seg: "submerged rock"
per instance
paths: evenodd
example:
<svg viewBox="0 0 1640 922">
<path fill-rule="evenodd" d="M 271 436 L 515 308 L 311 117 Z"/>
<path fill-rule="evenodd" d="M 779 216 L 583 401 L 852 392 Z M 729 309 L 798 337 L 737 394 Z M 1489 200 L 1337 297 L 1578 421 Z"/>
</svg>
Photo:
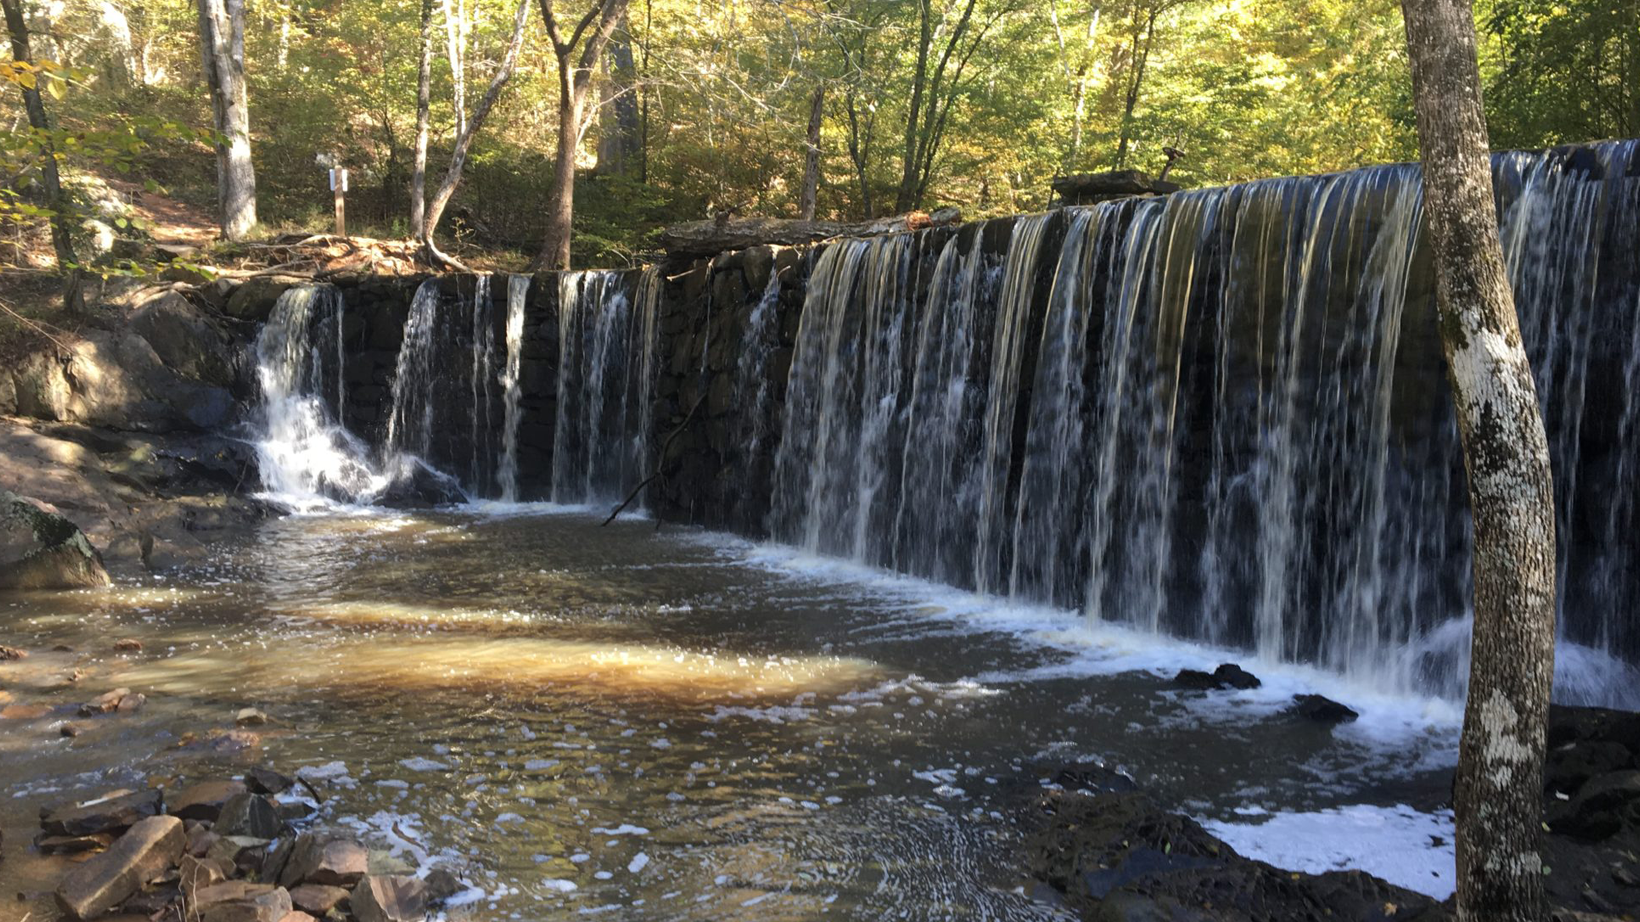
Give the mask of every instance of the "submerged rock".
<svg viewBox="0 0 1640 922">
<path fill-rule="evenodd" d="M 1226 663 L 1221 665 L 1212 673 L 1190 669 L 1181 670 L 1175 677 L 1173 684 L 1187 688 L 1201 690 L 1219 690 L 1226 689 L 1249 690 L 1261 687 L 1262 681 L 1236 664 Z"/>
<path fill-rule="evenodd" d="M 1288 712 L 1303 718 L 1320 723 L 1334 724 L 1355 721 L 1359 716 L 1358 712 L 1344 705 L 1320 695 L 1312 694 L 1294 695 L 1295 704 Z"/>
<path fill-rule="evenodd" d="M 52 589 L 108 586 L 112 582 L 95 547 L 78 527 L 47 504 L 0 489 L 0 589 Z"/>
<path fill-rule="evenodd" d="M 181 820 L 167 816 L 154 816 L 137 822 L 108 850 L 92 858 L 68 873 L 56 891 L 56 900 L 63 913 L 73 919 L 90 919 L 107 912 L 136 893 L 140 888 L 164 875 L 181 856 L 185 842 Z"/>
</svg>

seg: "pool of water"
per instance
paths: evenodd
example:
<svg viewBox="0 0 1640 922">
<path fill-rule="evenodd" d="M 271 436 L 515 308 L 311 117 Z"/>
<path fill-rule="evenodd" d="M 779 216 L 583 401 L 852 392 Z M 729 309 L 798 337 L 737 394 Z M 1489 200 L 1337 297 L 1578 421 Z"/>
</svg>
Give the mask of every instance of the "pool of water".
<svg viewBox="0 0 1640 922">
<path fill-rule="evenodd" d="M 0 598 L 0 642 L 33 650 L 29 660 L 0 666 L 0 697 L 54 709 L 0 720 L 0 894 L 37 918 L 53 918 L 43 894 L 61 865 L 30 850 L 39 807 L 120 786 L 181 783 L 259 764 L 313 773 L 328 825 L 349 825 L 413 864 L 450 863 L 486 893 L 458 913 L 478 920 L 578 918 L 586 914 L 662 919 L 1031 919 L 1057 915 L 1024 895 L 1022 810 L 1054 766 L 1093 757 L 1125 770 L 1167 805 L 1244 832 L 1243 851 L 1305 823 L 1258 822 L 1292 814 L 1374 825 L 1375 806 L 1426 819 L 1446 798 L 1459 714 L 1443 702 L 1383 697 L 1301 669 L 1248 665 L 1267 680 L 1257 692 L 1181 693 L 1166 680 L 1180 666 L 1213 666 L 1224 654 L 1088 624 L 1070 613 L 1019 608 L 836 561 L 632 518 L 604 527 L 589 512 L 513 506 L 423 513 L 341 512 L 273 519 L 196 569 L 134 587 Z M 1293 692 L 1317 689 L 1358 707 L 1364 718 L 1334 731 L 1280 714 Z M 138 713 L 80 720 L 72 707 L 118 685 L 148 695 Z M 1450 847 L 1434 841 L 1402 859 L 1414 875 L 1450 876 Z M 240 707 L 263 709 L 272 721 L 252 732 L 229 732 Z M 117 638 L 140 639 L 142 652 L 114 653 Z M 64 718 L 83 726 L 72 740 L 55 731 Z"/>
</svg>

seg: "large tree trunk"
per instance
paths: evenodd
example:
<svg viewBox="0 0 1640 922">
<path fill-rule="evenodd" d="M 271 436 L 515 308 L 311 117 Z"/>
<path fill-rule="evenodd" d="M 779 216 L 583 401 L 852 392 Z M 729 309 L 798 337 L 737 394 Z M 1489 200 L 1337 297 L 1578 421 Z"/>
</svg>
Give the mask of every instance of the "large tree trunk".
<svg viewBox="0 0 1640 922">
<path fill-rule="evenodd" d="M 257 223 L 254 171 L 252 161 L 244 55 L 244 0 L 198 0 L 203 72 L 211 95 L 216 142 L 219 216 L 221 231 L 226 240 L 242 240 Z"/>
<path fill-rule="evenodd" d="M 68 205 L 62 191 L 55 147 L 49 119 L 45 109 L 40 87 L 37 83 L 22 87 L 28 121 L 38 135 L 42 180 L 47 205 L 51 213 L 50 222 L 52 245 L 59 269 L 64 278 L 64 307 L 71 311 L 80 311 L 84 306 L 81 274 L 72 245 L 72 232 Z M 15 62 L 33 64 L 28 31 L 20 0 L 0 0 L 0 10 L 4 17 Z"/>
<path fill-rule="evenodd" d="M 415 141 L 411 183 L 410 235 L 417 240 L 425 241 L 427 237 L 426 220 L 426 171 L 429 136 L 431 90 L 432 32 L 433 0 L 422 0 L 420 12 L 420 38 Z"/>
<path fill-rule="evenodd" d="M 546 225 L 542 245 L 534 264 L 537 269 L 569 269 L 572 232 L 575 171 L 575 154 L 580 145 L 581 122 L 591 85 L 592 72 L 617 26 L 625 14 L 629 0 L 596 0 L 567 36 L 562 33 L 551 0 L 540 0 L 540 9 L 556 61 L 559 81 L 559 128 L 553 181 L 546 210 Z"/>
<path fill-rule="evenodd" d="M 805 168 L 799 206 L 800 218 L 804 220 L 812 220 L 816 214 L 820 168 L 820 145 L 825 88 L 823 83 L 816 87 L 812 99 L 806 142 Z"/>
<path fill-rule="evenodd" d="M 1543 422 L 1507 279 L 1499 237 L 1478 72 L 1472 10 L 1467 0 L 1402 0 L 1424 172 L 1425 211 L 1433 248 L 1440 329 L 1462 438 L 1474 524 L 1474 618 L 1470 680 L 1456 784 L 1457 907 L 1459 920 L 1538 922 L 1542 917 L 1543 877 L 1540 844 L 1542 763 L 1553 670 L 1555 627 L 1555 533 L 1550 462 Z"/>
</svg>

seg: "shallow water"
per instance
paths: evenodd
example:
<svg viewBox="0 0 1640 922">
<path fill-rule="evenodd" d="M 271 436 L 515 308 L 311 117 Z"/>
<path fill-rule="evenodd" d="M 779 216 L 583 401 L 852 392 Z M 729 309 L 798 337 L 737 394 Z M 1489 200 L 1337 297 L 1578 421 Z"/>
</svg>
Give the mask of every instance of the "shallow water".
<svg viewBox="0 0 1640 922">
<path fill-rule="evenodd" d="M 53 714 L 0 720 L 0 825 L 5 835 L 0 894 L 30 893 L 16 908 L 52 918 L 41 895 L 59 866 L 29 850 L 38 807 L 125 786 L 209 777 L 261 762 L 288 772 L 315 767 L 327 823 L 355 825 L 414 864 L 452 863 L 487 894 L 458 913 L 476 919 L 556 919 L 597 912 L 623 918 L 685 919 L 886 918 L 1019 919 L 1056 916 L 1022 894 L 1021 813 L 1054 765 L 1099 757 L 1131 774 L 1165 803 L 1213 822 L 1244 824 L 1274 814 L 1306 813 L 1305 823 L 1270 823 L 1270 840 L 1338 818 L 1352 829 L 1393 813 L 1336 808 L 1408 804 L 1415 821 L 1404 874 L 1450 878 L 1450 849 L 1422 834 L 1446 794 L 1458 715 L 1442 702 L 1379 698 L 1294 667 L 1268 673 L 1259 692 L 1196 694 L 1169 689 L 1164 675 L 1221 661 L 1215 652 L 1093 627 L 1063 612 L 1012 609 L 940 587 L 732 539 L 627 519 L 603 529 L 587 512 L 528 509 L 307 515 L 272 520 L 195 571 L 110 591 L 10 596 L 0 604 L 0 641 L 36 651 L 22 663 L 0 664 L 0 684 L 16 703 L 51 703 Z M 1278 714 L 1293 692 L 1318 689 L 1358 707 L 1364 719 L 1333 732 Z M 118 685 L 148 694 L 148 706 L 134 715 L 73 719 L 73 706 Z M 253 704 L 274 718 L 255 734 L 226 735 L 237 709 Z M 77 739 L 60 739 L 54 727 L 67 718 L 86 728 Z M 141 639 L 143 653 L 111 653 L 120 637 Z M 1243 829 L 1237 847 L 1256 851 L 1260 833 Z"/>
</svg>

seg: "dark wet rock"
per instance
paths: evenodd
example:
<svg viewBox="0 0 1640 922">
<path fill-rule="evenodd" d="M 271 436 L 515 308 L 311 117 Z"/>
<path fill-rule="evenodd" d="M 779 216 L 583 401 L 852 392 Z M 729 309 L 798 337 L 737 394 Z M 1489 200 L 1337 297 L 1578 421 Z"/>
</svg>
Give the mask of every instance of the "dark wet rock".
<svg viewBox="0 0 1640 922">
<path fill-rule="evenodd" d="M 58 727 L 59 735 L 66 738 L 70 738 L 77 737 L 82 732 L 80 727 L 74 724 L 65 722 Z"/>
<path fill-rule="evenodd" d="M 237 873 L 244 873 L 259 868 L 267 854 L 269 847 L 272 843 L 271 839 L 246 836 L 221 836 L 211 846 L 205 855 L 206 859 L 218 862 L 226 868 L 232 868 Z"/>
<path fill-rule="evenodd" d="M 295 837 L 287 836 L 274 843 L 266 852 L 259 869 L 258 876 L 261 881 L 275 881 L 279 880 L 288 863 L 294 848 Z"/>
<path fill-rule="evenodd" d="M 1297 874 L 1243 858 L 1188 818 L 1159 809 L 1141 792 L 1098 794 L 1049 793 L 1040 801 L 1041 825 L 1025 843 L 1033 876 L 1051 885 L 1083 920 L 1212 920 L 1283 919 L 1396 920 L 1436 918 L 1440 910 L 1432 900 L 1359 872 L 1336 872 L 1319 875 Z"/>
<path fill-rule="evenodd" d="M 420 463 L 414 463 L 398 475 L 376 500 L 379 505 L 403 508 L 415 508 L 460 503 L 466 501 L 466 495 L 455 480 Z M 352 499 L 352 496 L 336 496 L 337 499 Z"/>
<path fill-rule="evenodd" d="M 114 840 L 113 834 L 103 833 L 94 835 L 76 836 L 38 836 L 35 840 L 36 847 L 42 854 L 73 854 L 104 849 L 110 846 Z"/>
<path fill-rule="evenodd" d="M 224 803 L 213 830 L 218 834 L 226 837 L 245 836 L 266 840 L 275 839 L 279 834 L 283 824 L 270 801 L 261 794 L 241 793 L 232 796 Z"/>
<path fill-rule="evenodd" d="M 99 553 L 78 526 L 60 514 L 51 505 L 0 489 L 0 589 L 48 589 L 102 587 L 112 583 Z"/>
<path fill-rule="evenodd" d="M 406 875 L 373 875 L 362 878 L 350 894 L 350 908 L 358 922 L 422 922 L 429 908 L 426 885 L 422 880 Z"/>
<path fill-rule="evenodd" d="M 254 726 L 260 726 L 266 724 L 268 719 L 265 713 L 253 707 L 247 707 L 239 710 L 236 714 L 235 721 L 237 726 L 243 727 Z"/>
<path fill-rule="evenodd" d="M 116 641 L 113 648 L 116 652 L 139 652 L 143 649 L 143 645 L 140 640 L 133 638 L 123 638 Z"/>
<path fill-rule="evenodd" d="M 293 800 L 282 802 L 276 802 L 275 809 L 277 814 L 283 822 L 294 823 L 310 818 L 317 810 L 317 804 L 307 800 Z"/>
<path fill-rule="evenodd" d="M 1174 684 L 1182 687 L 1199 690 L 1211 690 L 1234 689 L 1243 690 L 1259 688 L 1262 683 L 1258 678 L 1234 663 L 1221 664 L 1213 673 L 1190 669 L 1181 670 L 1174 679 Z"/>
<path fill-rule="evenodd" d="M 1137 786 L 1132 778 L 1097 761 L 1085 761 L 1061 768 L 1051 775 L 1051 782 L 1067 790 L 1089 793 L 1119 793 L 1137 790 Z"/>
<path fill-rule="evenodd" d="M 288 862 L 279 877 L 281 885 L 292 886 L 302 883 L 319 883 L 333 886 L 352 887 L 368 872 L 369 853 L 361 844 L 349 838 L 315 833 L 308 833 L 297 837 Z"/>
<path fill-rule="evenodd" d="M 254 767 L 247 772 L 244 779 L 245 786 L 254 793 L 273 795 L 281 794 L 293 787 L 295 783 L 293 779 L 266 767 Z"/>
<path fill-rule="evenodd" d="M 1547 823 L 1552 832 L 1592 841 L 1604 840 L 1617 834 L 1625 828 L 1640 828 L 1640 770 L 1626 769 L 1591 778 L 1570 802 L 1553 803 L 1548 812 Z"/>
<path fill-rule="evenodd" d="M 56 901 L 63 913 L 72 919 L 90 919 L 105 913 L 129 898 L 145 885 L 162 877 L 181 856 L 185 843 L 181 820 L 166 816 L 152 816 L 135 823 L 106 851 L 91 858 L 68 873 L 56 890 Z"/>
<path fill-rule="evenodd" d="M 432 869 L 424 878 L 428 902 L 433 905 L 441 904 L 468 888 L 455 873 L 442 867 Z"/>
<path fill-rule="evenodd" d="M 68 805 L 41 810 L 41 826 L 45 836 L 70 837 L 95 835 L 104 833 L 117 834 L 145 819 L 163 814 L 163 793 L 159 788 L 136 792 L 120 792 L 83 805 Z"/>
<path fill-rule="evenodd" d="M 1333 724 L 1355 721 L 1359 716 L 1358 712 L 1344 705 L 1320 695 L 1310 694 L 1294 695 L 1294 705 L 1289 712 L 1303 718 L 1320 723 Z"/>
<path fill-rule="evenodd" d="M 174 794 L 171 799 L 169 813 L 184 819 L 214 823 L 218 819 L 223 807 L 231 798 L 246 792 L 247 785 L 231 780 L 211 780 L 191 785 Z"/>
<path fill-rule="evenodd" d="M 1605 740 L 1593 740 L 1566 744 L 1547 753 L 1544 770 L 1545 791 L 1573 795 L 1593 777 L 1634 766 L 1634 758 L 1626 747 L 1619 743 Z"/>
<path fill-rule="evenodd" d="M 254 884 L 241 881 L 227 881 L 202 890 L 195 894 L 194 910 L 199 922 L 281 922 L 293 908 L 289 893 L 283 888 L 267 884 Z"/>
<path fill-rule="evenodd" d="M 323 916 L 350 894 L 346 888 L 316 884 L 303 884 L 289 889 L 293 905 L 298 909 L 316 916 Z"/>
</svg>

